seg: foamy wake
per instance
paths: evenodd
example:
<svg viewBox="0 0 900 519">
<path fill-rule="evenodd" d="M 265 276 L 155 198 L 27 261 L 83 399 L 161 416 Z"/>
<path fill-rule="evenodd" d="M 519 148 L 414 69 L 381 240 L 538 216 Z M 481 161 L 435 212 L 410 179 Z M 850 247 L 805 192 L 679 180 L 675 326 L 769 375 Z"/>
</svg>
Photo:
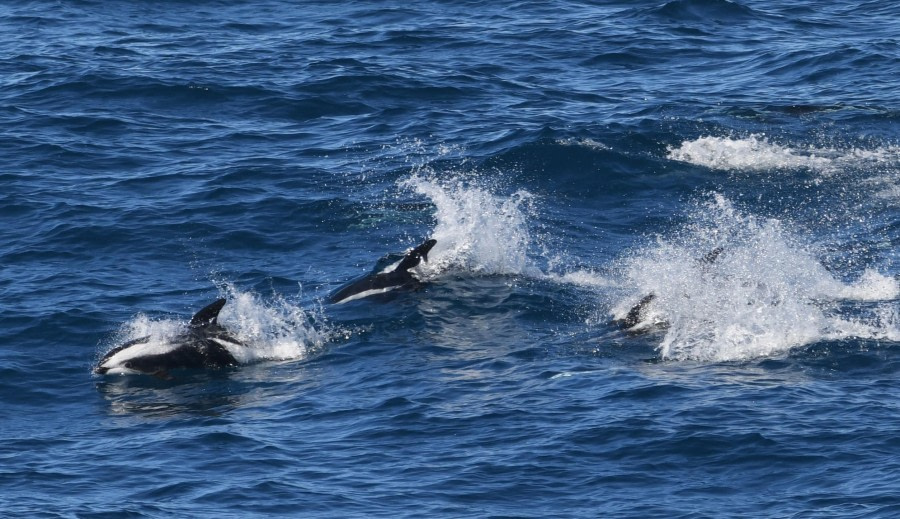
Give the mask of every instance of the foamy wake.
<svg viewBox="0 0 900 519">
<path fill-rule="evenodd" d="M 230 284 L 222 290 L 228 301 L 220 314 L 219 323 L 235 337 L 244 343 L 247 347 L 229 347 L 229 351 L 243 365 L 266 360 L 287 360 L 304 358 L 310 351 L 322 346 L 334 332 L 317 313 L 306 310 L 280 297 L 264 302 L 256 293 L 240 291 Z M 114 344 L 120 344 L 143 337 L 151 337 L 143 349 L 144 354 L 164 353 L 172 348 L 171 340 L 186 330 L 190 316 L 180 319 L 152 319 L 144 314 L 139 314 L 123 325 L 114 337 Z"/>
<path fill-rule="evenodd" d="M 893 300 L 900 296 L 900 287 L 895 279 L 867 269 L 855 282 L 846 283 L 834 278 L 805 246 L 779 220 L 759 218 L 739 212 L 725 197 L 717 195 L 708 203 L 697 207 L 691 223 L 672 237 L 663 238 L 623 260 L 621 268 L 623 291 L 610 310 L 614 316 L 622 316 L 646 294 L 657 296 L 651 305 L 649 319 L 667 323 L 659 348 L 661 357 L 670 359 L 737 360 L 770 355 L 816 341 L 854 338 L 900 340 L 900 323 Z M 841 307 L 847 300 L 883 302 L 872 317 L 842 316 Z M 712 261 L 703 261 L 704 257 L 720 246 L 722 252 Z"/>
<path fill-rule="evenodd" d="M 434 216 L 436 223 L 431 236 L 438 241 L 429 255 L 429 262 L 420 264 L 418 274 L 427 280 L 443 274 L 463 272 L 481 275 L 528 275 L 537 272 L 537 268 L 529 256 L 529 251 L 533 246 L 528 217 L 533 200 L 532 195 L 524 190 L 517 191 L 508 196 L 499 196 L 486 187 L 454 177 L 441 179 L 417 173 L 399 183 L 401 188 L 408 189 L 429 199 L 435 207 Z"/>
<path fill-rule="evenodd" d="M 833 173 L 845 168 L 876 167 L 900 164 L 900 146 L 890 146 L 869 150 L 857 148 L 849 149 L 783 146 L 772 142 L 764 135 L 754 134 L 744 138 L 718 137 L 708 136 L 684 142 L 679 147 L 669 147 L 667 157 L 670 159 L 716 169 L 752 171 L 764 171 L 776 169 L 786 169 L 805 168 L 821 173 Z"/>
<path fill-rule="evenodd" d="M 575 146 L 587 148 L 595 150 L 610 150 L 611 148 L 607 145 L 594 139 L 586 138 L 567 138 L 563 139 L 558 139 L 556 143 L 563 146 Z"/>
</svg>

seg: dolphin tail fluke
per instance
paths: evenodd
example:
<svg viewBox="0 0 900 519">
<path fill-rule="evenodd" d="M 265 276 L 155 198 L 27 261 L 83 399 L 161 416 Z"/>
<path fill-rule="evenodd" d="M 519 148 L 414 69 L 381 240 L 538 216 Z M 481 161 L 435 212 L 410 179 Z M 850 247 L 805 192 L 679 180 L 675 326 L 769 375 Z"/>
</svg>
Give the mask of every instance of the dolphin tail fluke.
<svg viewBox="0 0 900 519">
<path fill-rule="evenodd" d="M 192 318 L 190 322 L 190 327 L 203 327 L 217 324 L 218 314 L 226 303 L 226 299 L 221 298 L 197 312 Z"/>
</svg>

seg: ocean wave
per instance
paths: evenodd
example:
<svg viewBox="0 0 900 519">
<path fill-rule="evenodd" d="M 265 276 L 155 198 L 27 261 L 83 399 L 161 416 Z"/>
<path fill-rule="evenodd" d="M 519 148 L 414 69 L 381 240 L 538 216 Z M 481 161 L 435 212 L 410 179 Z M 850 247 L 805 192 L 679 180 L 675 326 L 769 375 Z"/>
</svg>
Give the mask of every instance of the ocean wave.
<svg viewBox="0 0 900 519">
<path fill-rule="evenodd" d="M 659 6 L 644 11 L 645 14 L 672 20 L 686 22 L 694 22 L 698 21 L 707 22 L 737 22 L 743 20 L 748 20 L 760 16 L 757 12 L 742 3 L 726 0 L 671 0 Z"/>
</svg>

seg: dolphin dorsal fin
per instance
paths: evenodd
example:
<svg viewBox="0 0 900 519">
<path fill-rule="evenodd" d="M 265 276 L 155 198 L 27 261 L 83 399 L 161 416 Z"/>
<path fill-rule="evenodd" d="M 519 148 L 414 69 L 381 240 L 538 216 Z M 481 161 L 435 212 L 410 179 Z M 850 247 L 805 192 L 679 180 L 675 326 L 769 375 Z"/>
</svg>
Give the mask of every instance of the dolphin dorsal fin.
<svg viewBox="0 0 900 519">
<path fill-rule="evenodd" d="M 197 312 L 192 318 L 190 322 L 190 327 L 203 327 L 217 324 L 217 318 L 220 311 L 226 303 L 226 299 L 221 298 Z"/>
<path fill-rule="evenodd" d="M 419 265 L 420 262 L 423 258 L 427 263 L 428 259 L 428 253 L 436 243 L 436 240 L 432 239 L 428 239 L 420 245 L 408 252 L 403 259 L 395 271 L 404 272 Z"/>
</svg>

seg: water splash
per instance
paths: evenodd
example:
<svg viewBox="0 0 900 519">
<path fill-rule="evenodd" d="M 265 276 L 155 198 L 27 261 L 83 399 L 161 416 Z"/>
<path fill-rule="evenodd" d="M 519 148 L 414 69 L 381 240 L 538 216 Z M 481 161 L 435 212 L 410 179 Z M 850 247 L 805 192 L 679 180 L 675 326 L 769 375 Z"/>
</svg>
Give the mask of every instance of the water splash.
<svg viewBox="0 0 900 519">
<path fill-rule="evenodd" d="M 427 197 L 435 207 L 434 216 L 436 223 L 431 236 L 438 241 L 431 253 L 429 263 L 420 265 L 419 271 L 425 279 L 450 272 L 463 272 L 484 275 L 533 275 L 539 270 L 528 254 L 533 246 L 532 234 L 529 228 L 529 216 L 533 211 L 534 196 L 524 190 L 519 190 L 506 197 L 497 195 L 484 185 L 453 176 L 443 179 L 418 172 L 400 182 L 400 187 Z"/>
<path fill-rule="evenodd" d="M 234 356 L 242 363 L 250 363 L 263 360 L 287 360 L 304 358 L 312 351 L 322 346 L 336 332 L 325 321 L 320 311 L 310 311 L 290 302 L 280 295 L 266 302 L 257 293 L 241 291 L 232 285 L 225 285 L 224 291 L 229 303 L 223 308 L 220 323 L 251 347 Z"/>
<path fill-rule="evenodd" d="M 658 346 L 661 357 L 671 359 L 738 360 L 770 355 L 817 341 L 856 338 L 897 340 L 900 336 L 896 313 L 881 311 L 874 317 L 846 316 L 841 310 L 840 300 L 885 301 L 900 297 L 900 288 L 896 280 L 868 269 L 854 283 L 845 283 L 835 277 L 817 260 L 812 247 L 798 238 L 779 220 L 760 218 L 740 211 L 721 195 L 716 195 L 708 202 L 696 206 L 689 224 L 668 238 L 662 238 L 624 258 L 621 267 L 623 290 L 610 309 L 614 318 L 620 317 L 647 293 L 656 295 L 646 319 L 666 324 L 663 338 Z M 710 252 L 722 248 L 713 261 L 704 260 Z"/>
<path fill-rule="evenodd" d="M 545 280 L 563 284 L 569 284 L 585 288 L 611 288 L 617 286 L 616 281 L 612 279 L 607 275 L 598 271 L 581 269 L 565 272 L 560 274 L 554 273 L 550 273 L 545 276 Z"/>
</svg>

